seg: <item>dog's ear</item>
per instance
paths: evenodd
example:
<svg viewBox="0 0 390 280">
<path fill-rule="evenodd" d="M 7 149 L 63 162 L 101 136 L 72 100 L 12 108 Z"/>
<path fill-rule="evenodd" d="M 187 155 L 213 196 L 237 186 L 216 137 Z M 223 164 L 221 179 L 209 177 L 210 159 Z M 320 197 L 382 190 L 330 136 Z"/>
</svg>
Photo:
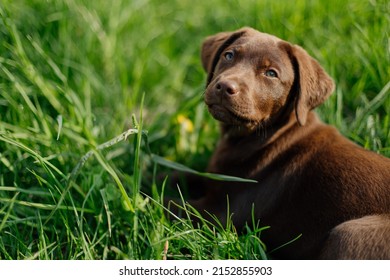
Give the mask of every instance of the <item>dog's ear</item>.
<svg viewBox="0 0 390 280">
<path fill-rule="evenodd" d="M 310 111 L 324 102 L 334 90 L 334 85 L 333 81 L 316 60 L 311 57 L 304 49 L 296 45 L 291 46 L 290 53 L 293 64 L 296 77 L 295 78 L 297 83 L 298 93 L 295 102 L 295 110 L 298 123 L 302 126 L 306 123 L 307 116 Z"/>
<path fill-rule="evenodd" d="M 201 55 L 201 59 L 203 67 L 208 74 L 208 79 L 207 84 L 209 84 L 213 76 L 215 68 L 219 60 L 219 58 L 223 51 L 235 41 L 242 36 L 245 32 L 249 30 L 249 28 L 243 28 L 234 32 L 222 32 L 212 36 L 207 37 L 204 41 L 202 45 Z"/>
<path fill-rule="evenodd" d="M 222 32 L 215 35 L 207 37 L 206 38 L 203 42 L 201 52 L 201 57 L 202 65 L 204 69 L 207 73 L 209 73 L 213 59 L 214 58 L 217 51 L 224 42 L 231 36 L 232 32 Z"/>
</svg>

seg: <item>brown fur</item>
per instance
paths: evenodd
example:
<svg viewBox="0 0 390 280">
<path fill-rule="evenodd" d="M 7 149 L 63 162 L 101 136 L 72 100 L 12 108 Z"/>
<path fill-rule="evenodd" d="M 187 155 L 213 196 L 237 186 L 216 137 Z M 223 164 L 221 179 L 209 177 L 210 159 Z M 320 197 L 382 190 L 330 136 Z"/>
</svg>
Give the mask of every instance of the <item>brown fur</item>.
<svg viewBox="0 0 390 280">
<path fill-rule="evenodd" d="M 347 221 L 335 227 L 331 232 L 321 253 L 320 258 L 325 259 L 390 259 L 390 251 L 389 247 L 390 241 L 390 230 L 389 215 L 375 215 L 373 216 L 366 216 L 362 218 Z"/>
<path fill-rule="evenodd" d="M 336 129 L 321 122 L 312 110 L 325 101 L 334 89 L 333 81 L 317 62 L 300 47 L 289 43 L 278 38 L 249 28 L 244 28 L 234 32 L 225 32 L 206 38 L 202 48 L 202 63 L 209 77 L 204 99 L 209 111 L 221 124 L 222 136 L 209 163 L 208 172 L 254 179 L 259 183 L 231 183 L 199 179 L 192 187 L 197 188 L 202 180 L 202 187 L 207 191 L 203 197 L 190 203 L 205 216 L 210 213 L 218 217 L 222 222 L 226 222 L 227 212 L 227 198 L 234 225 L 239 228 L 251 223 L 252 213 L 264 225 L 269 225 L 270 229 L 264 231 L 261 237 L 270 251 L 303 234 L 298 240 L 274 252 L 273 257 L 290 259 L 303 258 L 373 259 L 390 258 L 390 217 L 386 214 L 390 214 L 390 160 L 360 147 L 343 137 Z"/>
</svg>

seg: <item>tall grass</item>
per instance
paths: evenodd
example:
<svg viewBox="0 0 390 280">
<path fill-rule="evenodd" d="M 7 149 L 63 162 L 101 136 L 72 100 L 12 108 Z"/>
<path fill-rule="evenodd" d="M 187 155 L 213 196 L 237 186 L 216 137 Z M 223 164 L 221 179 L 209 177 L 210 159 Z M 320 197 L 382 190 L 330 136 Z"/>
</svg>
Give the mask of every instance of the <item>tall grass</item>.
<svg viewBox="0 0 390 280">
<path fill-rule="evenodd" d="M 344 134 L 365 147 L 390 157 L 390 48 L 389 44 L 390 6 L 386 0 L 370 1 L 267 1 L 205 1 L 171 0 L 97 1 L 53 0 L 44 1 L 0 0 L 0 259 L 160 259 L 164 257 L 194 259 L 236 258 L 241 259 L 266 258 L 267 248 L 261 241 L 261 233 L 267 226 L 255 220 L 245 235 L 238 235 L 233 224 L 215 229 L 205 221 L 199 230 L 186 221 L 169 222 L 165 219 L 160 201 L 164 182 L 155 177 L 162 169 L 149 154 L 145 140 L 153 153 L 198 170 L 203 170 L 218 138 L 218 125 L 207 113 L 202 102 L 205 75 L 200 64 L 199 55 L 201 40 L 208 35 L 249 25 L 301 45 L 317 58 L 338 84 L 334 94 L 318 111 L 324 120 L 338 127 Z"/>
</svg>

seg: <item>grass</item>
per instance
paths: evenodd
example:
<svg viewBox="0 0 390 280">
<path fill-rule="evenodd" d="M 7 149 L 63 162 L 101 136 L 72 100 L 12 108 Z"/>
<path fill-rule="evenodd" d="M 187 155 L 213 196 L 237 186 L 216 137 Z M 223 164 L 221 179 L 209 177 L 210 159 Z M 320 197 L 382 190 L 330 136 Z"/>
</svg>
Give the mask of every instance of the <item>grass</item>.
<svg viewBox="0 0 390 280">
<path fill-rule="evenodd" d="M 316 1 L 234 1 L 206 1 L 172 0 L 96 1 L 54 0 L 42 1 L 0 0 L 0 259 L 162 259 L 165 254 L 174 259 L 265 259 L 268 252 L 261 240 L 261 233 L 267 227 L 256 220 L 244 235 L 238 235 L 233 225 L 214 228 L 206 222 L 198 229 L 186 221 L 169 222 L 164 217 L 160 202 L 165 183 L 154 176 L 167 168 L 155 162 L 149 152 L 197 170 L 203 170 L 218 138 L 218 125 L 206 112 L 202 99 L 205 77 L 199 60 L 200 44 L 204 37 L 217 32 L 251 26 L 301 45 L 319 61 L 335 80 L 337 87 L 334 94 L 318 111 L 323 120 L 338 127 L 342 133 L 361 145 L 390 157 L 390 5 L 386 0 Z"/>
</svg>

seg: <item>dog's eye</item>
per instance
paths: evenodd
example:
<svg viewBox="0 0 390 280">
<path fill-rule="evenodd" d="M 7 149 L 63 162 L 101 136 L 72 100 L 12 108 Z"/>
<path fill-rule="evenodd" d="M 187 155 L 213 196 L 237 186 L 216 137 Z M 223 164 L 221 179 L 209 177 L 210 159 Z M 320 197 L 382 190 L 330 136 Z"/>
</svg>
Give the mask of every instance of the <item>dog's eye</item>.
<svg viewBox="0 0 390 280">
<path fill-rule="evenodd" d="M 265 76 L 270 77 L 277 77 L 277 72 L 274 70 L 268 70 L 266 71 L 265 72 Z"/>
<path fill-rule="evenodd" d="M 233 60 L 234 56 L 234 53 L 231 51 L 227 51 L 226 53 L 225 51 L 224 58 L 228 61 L 229 61 Z"/>
</svg>

